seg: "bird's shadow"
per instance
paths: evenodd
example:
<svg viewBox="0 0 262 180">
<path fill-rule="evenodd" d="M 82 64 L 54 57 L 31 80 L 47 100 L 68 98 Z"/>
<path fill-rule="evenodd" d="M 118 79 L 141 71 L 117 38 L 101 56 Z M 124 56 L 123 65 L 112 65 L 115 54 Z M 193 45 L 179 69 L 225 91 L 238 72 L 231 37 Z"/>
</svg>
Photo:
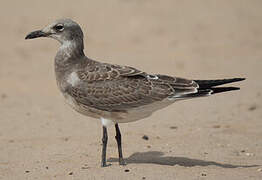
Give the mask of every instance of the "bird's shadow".
<svg viewBox="0 0 262 180">
<path fill-rule="evenodd" d="M 218 166 L 224 168 L 236 168 L 243 167 L 241 168 L 256 167 L 260 165 L 235 165 L 223 163 L 217 163 L 219 162 L 201 160 L 197 159 L 193 159 L 184 157 L 180 157 L 164 156 L 164 153 L 159 151 L 149 151 L 147 152 L 137 152 L 131 155 L 127 158 L 124 160 L 128 163 L 126 164 L 131 164 L 133 163 L 138 164 L 142 163 L 143 164 L 150 164 L 167 165 L 171 166 L 178 165 L 186 167 L 201 166 L 207 166 L 211 165 Z M 109 157 L 108 162 L 118 162 L 118 158 L 110 158 Z"/>
</svg>

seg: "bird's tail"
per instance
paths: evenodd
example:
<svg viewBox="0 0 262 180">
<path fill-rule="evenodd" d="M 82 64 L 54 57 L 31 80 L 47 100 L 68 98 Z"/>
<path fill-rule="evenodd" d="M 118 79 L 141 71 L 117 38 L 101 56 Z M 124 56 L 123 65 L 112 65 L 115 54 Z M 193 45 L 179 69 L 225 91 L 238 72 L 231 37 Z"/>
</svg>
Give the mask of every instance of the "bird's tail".
<svg viewBox="0 0 262 180">
<path fill-rule="evenodd" d="M 240 81 L 242 81 L 246 79 L 244 78 L 230 78 L 232 79 L 227 79 L 211 80 L 193 80 L 199 85 L 199 89 L 207 89 L 212 87 L 221 85 L 235 82 Z"/>
<path fill-rule="evenodd" d="M 245 78 L 230 78 L 232 79 L 227 79 L 209 80 L 194 80 L 199 86 L 198 92 L 201 94 L 205 94 L 207 95 L 219 93 L 229 91 L 238 90 L 241 88 L 237 87 L 215 87 L 217 86 L 230 83 L 241 81 L 245 80 Z"/>
<path fill-rule="evenodd" d="M 237 87 L 215 87 L 221 85 L 245 80 L 245 78 L 233 78 L 231 79 L 227 79 L 209 80 L 194 80 L 199 86 L 198 91 L 197 93 L 189 94 L 185 95 L 184 97 L 185 99 L 185 96 L 190 98 L 197 97 L 207 96 L 213 94 L 220 93 L 228 91 L 238 90 L 241 88 Z"/>
</svg>

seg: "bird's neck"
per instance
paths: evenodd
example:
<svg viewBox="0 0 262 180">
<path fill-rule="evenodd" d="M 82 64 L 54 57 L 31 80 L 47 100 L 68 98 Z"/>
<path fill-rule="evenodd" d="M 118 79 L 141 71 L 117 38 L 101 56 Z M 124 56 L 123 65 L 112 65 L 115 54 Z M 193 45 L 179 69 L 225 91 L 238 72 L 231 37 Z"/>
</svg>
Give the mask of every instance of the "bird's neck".
<svg viewBox="0 0 262 180">
<path fill-rule="evenodd" d="M 83 40 L 76 40 L 74 41 L 66 41 L 62 43 L 59 49 L 57 54 L 61 54 L 65 57 L 63 58 L 78 58 L 80 56 L 84 56 L 84 51 L 83 53 L 84 47 Z"/>
<path fill-rule="evenodd" d="M 83 43 L 82 41 L 65 41 L 67 42 L 63 42 L 58 51 L 55 58 L 55 69 L 56 77 L 59 88 L 63 89 L 64 87 L 64 82 L 63 80 L 67 74 L 71 72 L 72 70 L 78 66 L 87 59 L 83 51 L 84 48 Z"/>
<path fill-rule="evenodd" d="M 62 43 L 56 55 L 55 60 L 55 64 L 59 66 L 64 66 L 64 67 L 68 66 L 72 63 L 76 63 L 85 57 L 84 50 L 83 52 L 84 48 L 83 40 L 79 40 L 75 41 L 66 41 Z"/>
</svg>

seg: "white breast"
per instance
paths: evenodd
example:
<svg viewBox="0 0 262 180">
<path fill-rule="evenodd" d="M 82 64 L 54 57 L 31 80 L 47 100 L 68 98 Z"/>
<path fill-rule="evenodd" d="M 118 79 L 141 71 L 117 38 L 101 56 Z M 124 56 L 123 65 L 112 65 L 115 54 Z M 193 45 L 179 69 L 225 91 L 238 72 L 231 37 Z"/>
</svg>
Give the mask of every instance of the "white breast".
<svg viewBox="0 0 262 180">
<path fill-rule="evenodd" d="M 73 72 L 68 76 L 67 81 L 67 82 L 73 86 L 73 87 L 77 85 L 80 81 L 80 80 L 76 72 Z"/>
</svg>

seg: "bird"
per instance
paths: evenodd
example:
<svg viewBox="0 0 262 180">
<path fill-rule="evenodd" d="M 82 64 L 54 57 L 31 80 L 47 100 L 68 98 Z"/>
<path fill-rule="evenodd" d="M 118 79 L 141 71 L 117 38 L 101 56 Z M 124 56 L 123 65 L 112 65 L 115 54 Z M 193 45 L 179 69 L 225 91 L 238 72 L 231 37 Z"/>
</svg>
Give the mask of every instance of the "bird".
<svg viewBox="0 0 262 180">
<path fill-rule="evenodd" d="M 239 87 L 224 87 L 219 85 L 245 80 L 245 78 L 236 78 L 209 80 L 194 80 L 166 75 L 160 74 L 153 74 L 142 71 L 132 67 L 106 63 L 94 60 L 85 55 L 84 50 L 84 34 L 79 24 L 68 18 L 56 20 L 42 29 L 34 31 L 28 34 L 24 39 L 32 39 L 42 37 L 52 38 L 60 42 L 60 46 L 55 57 L 55 70 L 56 82 L 66 101 L 72 108 L 83 115 L 101 120 L 102 126 L 102 146 L 101 167 L 107 166 L 106 157 L 106 153 L 108 137 L 107 130 L 109 126 L 114 124 L 116 132 L 115 138 L 117 143 L 118 149 L 119 165 L 126 165 L 125 161 L 123 157 L 122 148 L 121 132 L 118 124 L 131 122 L 143 119 L 152 115 L 156 111 L 166 107 L 177 101 L 207 96 L 228 91 L 239 90 Z"/>
</svg>

